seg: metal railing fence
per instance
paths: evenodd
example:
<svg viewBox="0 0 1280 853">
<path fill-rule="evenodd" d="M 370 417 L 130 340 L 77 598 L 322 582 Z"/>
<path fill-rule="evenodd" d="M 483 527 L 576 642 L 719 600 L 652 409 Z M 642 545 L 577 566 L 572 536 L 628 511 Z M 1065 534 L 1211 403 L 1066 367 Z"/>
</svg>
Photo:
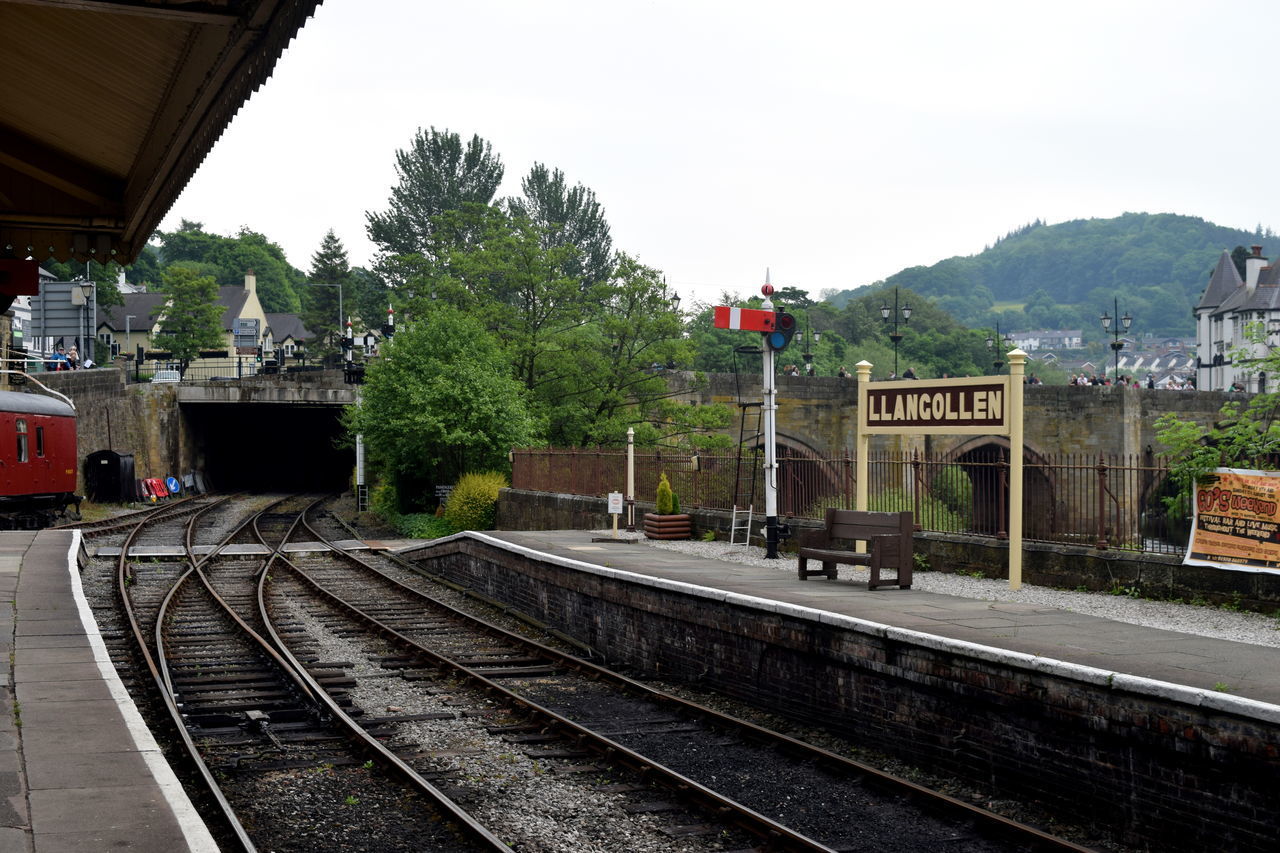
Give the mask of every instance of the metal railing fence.
<svg viewBox="0 0 1280 853">
<path fill-rule="evenodd" d="M 1167 512 L 1164 499 L 1169 494 L 1167 464 L 1154 456 L 1057 454 L 1024 460 L 1023 537 L 1028 540 L 1161 553 L 1183 553 L 1190 521 Z M 868 461 L 869 510 L 913 511 L 919 530 L 1003 537 L 1007 534 L 1009 490 L 1007 451 L 989 448 L 950 458 L 921 453 L 873 452 Z M 626 491 L 626 451 L 600 448 L 535 448 L 513 452 L 512 486 L 519 489 L 594 496 Z M 666 473 L 683 509 L 732 510 L 737 490 L 736 455 L 700 453 L 696 456 L 668 451 L 635 452 L 636 498 L 652 502 L 660 475 Z M 827 507 L 853 508 L 856 467 L 854 457 L 824 458 L 784 455 L 779 458 L 778 503 L 780 517 L 821 519 Z M 757 514 L 763 510 L 763 471 L 756 473 Z"/>
</svg>

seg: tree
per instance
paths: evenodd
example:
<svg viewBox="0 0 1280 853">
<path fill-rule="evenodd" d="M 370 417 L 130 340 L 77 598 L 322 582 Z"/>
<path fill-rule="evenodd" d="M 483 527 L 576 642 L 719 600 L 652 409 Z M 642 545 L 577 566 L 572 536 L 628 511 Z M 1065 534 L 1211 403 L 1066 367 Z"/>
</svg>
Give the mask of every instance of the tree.
<svg viewBox="0 0 1280 853">
<path fill-rule="evenodd" d="M 528 445 L 535 440 L 535 428 L 523 401 L 520 385 L 511 378 L 507 361 L 497 342 L 474 316 L 441 304 L 430 315 L 400 329 L 368 369 L 360 405 L 345 414 L 350 432 L 362 434 L 372 463 L 394 483 L 403 508 L 420 507 L 429 502 L 431 484 L 453 483 L 462 473 L 505 469 L 509 448 Z"/>
<path fill-rule="evenodd" d="M 348 313 L 353 313 L 360 318 L 366 328 L 379 330 L 386 321 L 390 298 L 390 292 L 384 280 L 376 273 L 361 267 L 353 267 L 348 278 L 349 294 L 346 298 L 349 304 Z"/>
<path fill-rule="evenodd" d="M 772 298 L 773 304 L 781 310 L 804 310 L 815 304 L 809 297 L 808 291 L 794 286 L 785 286 L 777 289 Z"/>
<path fill-rule="evenodd" d="M 309 280 L 305 286 L 301 319 L 305 327 L 313 333 L 317 356 L 339 351 L 346 320 L 340 316 L 340 307 L 345 311 L 347 307 L 342 299 L 343 295 L 354 296 L 349 287 L 351 276 L 347 252 L 331 228 L 325 236 L 319 248 L 312 256 Z"/>
<path fill-rule="evenodd" d="M 548 439 L 556 445 L 623 444 L 627 428 L 634 428 L 638 444 L 703 447 L 719 444 L 722 437 L 712 438 L 709 431 L 727 426 L 731 417 L 727 407 L 720 405 L 696 406 L 680 405 L 672 401 L 673 391 L 665 378 L 667 368 L 688 366 L 692 356 L 691 344 L 682 336 L 683 320 L 671 303 L 658 271 L 625 254 L 618 254 L 614 277 L 592 300 L 594 308 L 586 325 L 564 342 L 557 358 L 560 369 L 547 375 L 534 391 L 533 402 L 548 424 Z"/>
<path fill-rule="evenodd" d="M 505 173 L 500 157 L 492 153 L 489 143 L 475 135 L 464 145 L 459 134 L 433 128 L 426 132 L 419 130 L 409 148 L 396 151 L 396 169 L 398 184 L 392 190 L 388 209 L 383 213 L 368 212 L 366 216 L 369 238 L 388 255 L 425 254 L 437 225 L 435 217 L 468 203 L 490 204 Z"/>
<path fill-rule="evenodd" d="M 165 266 L 180 262 L 213 278 L 219 286 L 242 286 L 246 271 L 253 270 L 256 279 L 258 295 L 264 310 L 270 312 L 297 312 L 300 307 L 299 294 L 305 275 L 289 264 L 281 247 L 259 233 L 243 227 L 234 238 L 205 233 L 201 223 L 182 220 L 180 229 L 173 232 L 156 232 L 155 237 L 160 243 L 159 253 Z"/>
<path fill-rule="evenodd" d="M 549 170 L 541 163 L 536 162 L 522 182 L 524 197 L 507 199 L 507 208 L 513 215 L 526 218 L 540 228 L 545 248 L 573 245 L 580 253 L 567 264 L 567 272 L 589 283 L 604 281 L 610 277 L 612 262 L 612 243 L 609 226 L 593 191 L 580 184 L 568 189 L 563 173 L 559 169 Z"/>
<path fill-rule="evenodd" d="M 221 322 L 223 310 L 218 303 L 218 285 L 212 277 L 200 275 L 189 267 L 181 264 L 175 264 L 167 268 L 164 275 L 165 291 L 171 296 L 166 304 L 157 307 L 152 315 L 159 320 L 165 347 L 180 364 L 184 373 L 191 360 L 198 358 L 203 349 L 225 348 L 225 334 Z"/>
</svg>

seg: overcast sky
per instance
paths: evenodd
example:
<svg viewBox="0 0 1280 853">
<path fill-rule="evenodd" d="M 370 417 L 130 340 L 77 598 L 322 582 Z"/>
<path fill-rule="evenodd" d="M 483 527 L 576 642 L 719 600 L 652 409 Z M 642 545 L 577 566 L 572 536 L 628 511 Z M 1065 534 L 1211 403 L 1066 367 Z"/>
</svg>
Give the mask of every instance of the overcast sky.
<svg viewBox="0 0 1280 853">
<path fill-rule="evenodd" d="M 1280 226 L 1275 42 L 1280 38 L 1280 3 L 1238 0 L 943 2 L 769 2 L 504 0 L 428 3 L 415 0 L 325 0 L 215 147 L 160 227 L 171 231 L 184 217 L 226 236 L 245 226 L 282 245 L 292 265 L 304 270 L 331 227 L 347 248 L 352 265 L 369 266 L 375 248 L 367 239 L 365 212 L 387 208 L 397 149 L 407 148 L 418 128 L 434 127 L 486 138 L 507 168 L 501 196 L 516 194 L 531 165 L 539 161 L 594 190 L 611 224 L 614 246 L 661 270 L 686 298 L 715 304 L 723 291 L 753 296 L 770 268 L 773 284 L 820 292 L 869 284 L 903 268 L 976 252 L 1026 222 L 1112 217 L 1128 211 L 1192 214 L 1229 227 Z"/>
</svg>

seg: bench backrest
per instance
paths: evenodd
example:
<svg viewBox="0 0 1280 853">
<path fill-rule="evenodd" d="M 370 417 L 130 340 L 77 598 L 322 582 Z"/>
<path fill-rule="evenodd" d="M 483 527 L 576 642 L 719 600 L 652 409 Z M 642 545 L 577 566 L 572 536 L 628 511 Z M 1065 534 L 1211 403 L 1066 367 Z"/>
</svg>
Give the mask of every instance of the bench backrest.
<svg viewBox="0 0 1280 853">
<path fill-rule="evenodd" d="M 853 540 L 866 539 L 876 535 L 900 535 L 911 537 L 913 530 L 913 518 L 911 512 L 884 512 L 862 511 L 826 508 L 825 525 L 829 540 Z"/>
</svg>

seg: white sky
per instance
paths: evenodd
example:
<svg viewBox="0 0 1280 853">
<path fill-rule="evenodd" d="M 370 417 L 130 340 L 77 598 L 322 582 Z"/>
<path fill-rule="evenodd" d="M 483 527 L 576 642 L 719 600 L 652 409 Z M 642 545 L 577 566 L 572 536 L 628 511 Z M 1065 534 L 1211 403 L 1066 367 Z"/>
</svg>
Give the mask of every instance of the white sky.
<svg viewBox="0 0 1280 853">
<path fill-rule="evenodd" d="M 594 190 L 611 224 L 614 246 L 661 270 L 685 298 L 715 303 L 722 291 L 753 296 L 770 268 L 773 284 L 818 292 L 866 285 L 906 267 L 979 252 L 996 238 L 1039 217 L 1050 223 L 1137 211 L 1187 214 L 1232 227 L 1279 226 L 1273 205 L 1280 197 L 1275 99 L 1280 4 L 1264 0 L 1134 2 L 1081 0 L 826 2 L 671 0 L 468 0 L 456 3 L 409 0 L 326 0 L 282 57 L 272 77 L 240 112 L 160 227 L 172 231 L 184 217 L 226 236 L 247 225 L 282 246 L 292 264 L 305 271 L 329 228 L 345 243 L 352 265 L 369 266 L 374 249 L 365 232 L 365 211 L 384 210 L 395 181 L 395 153 L 427 126 L 485 137 L 507 167 L 501 195 L 514 195 L 533 162 L 542 162 Z"/>
</svg>

